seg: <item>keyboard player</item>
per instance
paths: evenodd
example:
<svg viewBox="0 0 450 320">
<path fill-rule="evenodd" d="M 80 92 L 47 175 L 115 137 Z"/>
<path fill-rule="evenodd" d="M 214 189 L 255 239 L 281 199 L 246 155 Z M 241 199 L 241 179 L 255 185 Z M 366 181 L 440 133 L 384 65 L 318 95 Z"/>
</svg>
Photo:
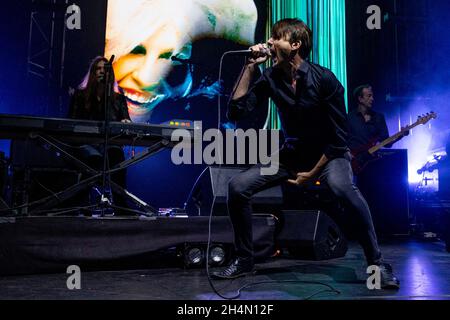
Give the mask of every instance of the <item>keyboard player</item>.
<svg viewBox="0 0 450 320">
<path fill-rule="evenodd" d="M 109 61 L 103 57 L 96 57 L 91 64 L 88 72 L 79 87 L 74 93 L 71 98 L 68 117 L 74 119 L 104 121 L 105 115 L 104 104 L 105 88 L 105 64 Z M 80 147 L 78 157 L 96 170 L 103 170 L 103 156 L 104 144 L 99 145 L 87 144 Z M 109 115 L 110 121 L 120 121 L 126 123 L 131 123 L 125 96 L 114 92 L 113 96 L 111 97 Z M 117 164 L 125 160 L 125 156 L 122 146 L 108 146 L 109 167 L 113 167 Z M 121 170 L 111 175 L 111 179 L 125 189 L 126 187 L 126 170 Z M 121 196 L 113 195 L 115 205 L 121 207 L 126 207 L 126 202 Z M 80 201 L 87 202 L 88 195 L 86 193 Z M 112 71 L 112 83 L 115 83 L 114 74 Z"/>
</svg>

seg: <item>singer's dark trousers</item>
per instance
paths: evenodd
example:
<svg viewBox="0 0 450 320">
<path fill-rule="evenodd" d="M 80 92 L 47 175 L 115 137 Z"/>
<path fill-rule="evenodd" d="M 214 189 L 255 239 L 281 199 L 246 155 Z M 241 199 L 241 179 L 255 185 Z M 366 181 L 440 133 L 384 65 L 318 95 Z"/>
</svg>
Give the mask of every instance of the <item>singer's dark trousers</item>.
<svg viewBox="0 0 450 320">
<path fill-rule="evenodd" d="M 280 163 L 277 175 L 261 175 L 261 165 L 256 165 L 234 177 L 230 180 L 228 188 L 228 209 L 234 230 L 234 234 L 236 251 L 237 256 L 243 258 L 253 258 L 252 227 L 252 216 L 251 199 L 254 194 L 269 188 L 280 184 L 289 178 L 293 178 L 291 169 Z M 350 207 L 349 213 L 354 214 L 357 221 L 358 228 L 356 236 L 364 251 L 368 265 L 379 265 L 383 259 L 378 245 L 377 238 L 373 224 L 370 210 L 364 198 L 359 190 L 353 182 L 353 174 L 350 162 L 347 158 L 337 158 L 329 162 L 321 173 L 320 178 L 321 182 L 327 185 L 336 196 Z"/>
</svg>

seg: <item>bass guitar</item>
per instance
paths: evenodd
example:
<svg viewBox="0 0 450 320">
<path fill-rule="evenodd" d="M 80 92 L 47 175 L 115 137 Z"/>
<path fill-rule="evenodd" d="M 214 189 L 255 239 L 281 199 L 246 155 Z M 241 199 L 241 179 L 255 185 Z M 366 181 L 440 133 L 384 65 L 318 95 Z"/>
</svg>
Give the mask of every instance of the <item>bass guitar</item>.
<svg viewBox="0 0 450 320">
<path fill-rule="evenodd" d="M 406 135 L 408 131 L 409 131 L 417 126 L 426 124 L 432 119 L 438 118 L 436 112 L 430 112 L 425 115 L 419 116 L 416 122 L 403 128 L 399 132 L 376 145 L 368 148 L 362 148 L 356 151 L 352 151 L 352 168 L 354 173 L 358 174 L 362 172 L 369 162 L 379 159 L 379 158 L 376 154 L 376 152 L 387 145 L 391 144 L 398 141 Z"/>
</svg>

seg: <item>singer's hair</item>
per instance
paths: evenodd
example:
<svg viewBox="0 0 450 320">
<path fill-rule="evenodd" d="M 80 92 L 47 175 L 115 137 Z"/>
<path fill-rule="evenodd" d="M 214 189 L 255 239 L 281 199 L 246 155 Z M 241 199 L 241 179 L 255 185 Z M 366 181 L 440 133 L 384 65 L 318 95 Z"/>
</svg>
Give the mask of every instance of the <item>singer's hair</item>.
<svg viewBox="0 0 450 320">
<path fill-rule="evenodd" d="M 313 35 L 311 30 L 301 19 L 295 19 L 289 18 L 287 19 L 283 19 L 279 21 L 273 26 L 272 31 L 272 38 L 277 40 L 279 39 L 283 39 L 287 40 L 291 43 L 301 41 L 301 46 L 299 52 L 300 56 L 304 59 L 308 58 L 312 49 L 312 43 Z"/>
<path fill-rule="evenodd" d="M 359 98 L 362 97 L 363 91 L 365 89 L 370 89 L 373 87 L 369 84 L 364 84 L 359 86 L 353 90 L 353 95 L 354 99 L 357 104 L 359 103 Z"/>
<path fill-rule="evenodd" d="M 98 87 L 98 83 L 96 79 L 96 72 L 97 66 L 102 60 L 105 64 L 109 62 L 105 57 L 97 56 L 91 61 L 88 71 L 84 77 L 78 88 L 82 93 L 84 97 L 84 106 L 87 111 L 91 111 L 92 106 L 92 102 L 96 100 L 97 91 Z M 111 72 L 111 77 L 112 77 L 111 81 L 115 84 L 114 72 Z M 113 103 L 116 95 L 112 95 L 112 101 Z"/>
</svg>

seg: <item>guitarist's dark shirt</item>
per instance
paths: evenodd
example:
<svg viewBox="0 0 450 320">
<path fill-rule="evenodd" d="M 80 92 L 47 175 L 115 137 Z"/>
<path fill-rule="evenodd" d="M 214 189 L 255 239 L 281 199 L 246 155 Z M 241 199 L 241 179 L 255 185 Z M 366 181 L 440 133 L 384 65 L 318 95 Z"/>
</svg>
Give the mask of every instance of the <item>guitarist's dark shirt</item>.
<svg viewBox="0 0 450 320">
<path fill-rule="evenodd" d="M 280 156 L 281 162 L 286 165 L 297 168 L 311 169 L 324 153 L 328 159 L 343 158 L 348 151 L 347 142 L 347 116 L 344 99 L 344 88 L 331 71 L 318 65 L 305 61 L 296 72 L 296 90 L 288 83 L 284 81 L 280 70 L 273 68 L 268 68 L 254 84 L 246 95 L 229 103 L 227 117 L 233 121 L 238 120 L 249 113 L 255 108 L 267 108 L 268 99 L 271 98 L 277 107 L 285 140 Z"/>
<path fill-rule="evenodd" d="M 371 119 L 370 121 L 366 122 L 363 115 L 358 110 L 354 110 L 348 114 L 349 124 L 348 126 L 349 130 L 349 136 L 348 143 L 349 147 L 354 154 L 366 151 L 376 144 L 388 138 L 389 134 L 384 115 L 372 110 L 370 111 Z M 387 145 L 388 148 L 393 145 Z"/>
</svg>

